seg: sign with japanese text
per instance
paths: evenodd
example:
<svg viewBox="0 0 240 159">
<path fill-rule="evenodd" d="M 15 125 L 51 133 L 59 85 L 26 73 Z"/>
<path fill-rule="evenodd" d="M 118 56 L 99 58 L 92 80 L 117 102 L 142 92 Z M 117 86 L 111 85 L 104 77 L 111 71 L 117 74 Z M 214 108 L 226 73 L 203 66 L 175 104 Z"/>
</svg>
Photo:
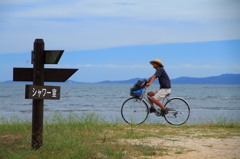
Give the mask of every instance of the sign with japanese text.
<svg viewBox="0 0 240 159">
<path fill-rule="evenodd" d="M 56 100 L 60 99 L 60 86 L 47 86 L 31 85 L 26 85 L 25 94 L 25 99 L 56 99 Z"/>
</svg>

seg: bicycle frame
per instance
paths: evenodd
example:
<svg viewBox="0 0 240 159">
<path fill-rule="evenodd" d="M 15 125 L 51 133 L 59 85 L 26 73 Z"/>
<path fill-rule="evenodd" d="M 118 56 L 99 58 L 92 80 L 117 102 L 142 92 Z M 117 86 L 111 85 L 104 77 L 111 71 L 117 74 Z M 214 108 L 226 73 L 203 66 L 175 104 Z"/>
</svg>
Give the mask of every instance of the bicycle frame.
<svg viewBox="0 0 240 159">
<path fill-rule="evenodd" d="M 146 94 L 146 88 L 147 87 L 143 88 L 143 93 L 140 98 L 142 102 L 143 99 L 152 106 L 154 105 L 147 99 L 149 98 L 153 98 L 149 96 Z M 167 103 L 170 99 L 169 100 L 169 96 L 166 96 L 162 99 L 162 103 Z M 165 101 L 166 99 L 166 102 Z M 141 102 L 140 103 L 141 105 Z"/>
<path fill-rule="evenodd" d="M 152 103 L 147 99 L 149 98 L 153 98 L 151 97 L 146 94 L 146 88 L 147 90 L 146 86 L 144 89 L 143 87 L 143 93 L 140 98 L 142 102 L 143 99 L 145 99 L 145 101 L 151 105 L 152 106 L 153 106 Z M 166 96 L 163 98 L 161 103 L 164 105 L 170 100 L 173 98 L 178 98 L 184 100 L 189 106 L 189 104 L 186 100 L 181 97 L 174 97 L 170 98 L 168 94 L 167 96 Z"/>
</svg>

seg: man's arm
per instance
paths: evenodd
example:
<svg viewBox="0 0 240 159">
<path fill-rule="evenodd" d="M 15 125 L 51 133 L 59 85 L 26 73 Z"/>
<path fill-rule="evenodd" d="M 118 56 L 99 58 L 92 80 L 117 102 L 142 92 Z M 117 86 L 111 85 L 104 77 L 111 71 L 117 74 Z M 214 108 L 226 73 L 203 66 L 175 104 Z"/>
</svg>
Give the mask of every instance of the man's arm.
<svg viewBox="0 0 240 159">
<path fill-rule="evenodd" d="M 146 87 L 150 86 L 157 77 L 158 76 L 154 75 L 153 76 L 149 78 L 147 82 Z"/>
</svg>

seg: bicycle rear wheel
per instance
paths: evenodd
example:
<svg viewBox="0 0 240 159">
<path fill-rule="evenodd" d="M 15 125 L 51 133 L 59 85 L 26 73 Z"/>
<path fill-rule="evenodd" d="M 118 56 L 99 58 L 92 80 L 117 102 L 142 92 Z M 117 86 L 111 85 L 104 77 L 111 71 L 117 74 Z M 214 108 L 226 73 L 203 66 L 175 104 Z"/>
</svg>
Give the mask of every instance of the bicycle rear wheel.
<svg viewBox="0 0 240 159">
<path fill-rule="evenodd" d="M 145 101 L 140 99 L 140 98 L 133 97 L 128 99 L 123 103 L 121 110 L 121 113 L 122 117 L 125 121 L 126 123 L 133 124 L 140 124 L 144 122 L 147 118 L 149 113 L 149 109 Z"/>
<path fill-rule="evenodd" d="M 170 124 L 175 125 L 181 125 L 185 123 L 188 119 L 190 115 L 190 108 L 187 102 L 184 100 L 180 98 L 171 98 L 165 105 L 165 107 L 169 108 L 169 112 L 164 117 L 166 121 Z"/>
</svg>

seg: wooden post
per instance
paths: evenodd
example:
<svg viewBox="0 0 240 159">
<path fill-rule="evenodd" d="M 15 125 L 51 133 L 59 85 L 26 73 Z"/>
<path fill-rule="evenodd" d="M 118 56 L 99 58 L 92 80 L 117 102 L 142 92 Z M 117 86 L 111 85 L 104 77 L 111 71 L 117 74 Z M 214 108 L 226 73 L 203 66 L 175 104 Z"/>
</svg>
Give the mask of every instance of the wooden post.
<svg viewBox="0 0 240 159">
<path fill-rule="evenodd" d="M 33 99 L 32 108 L 32 148 L 36 150 L 40 148 L 42 146 L 43 142 L 43 134 L 42 136 L 43 130 L 43 114 L 44 100 L 42 99 Z M 33 85 L 37 85 L 42 86 L 44 85 L 44 43 L 43 39 L 35 39 L 34 44 L 34 51 L 32 52 L 33 72 Z"/>
<path fill-rule="evenodd" d="M 38 150 L 43 144 L 43 119 L 44 103 L 44 99 L 60 99 L 60 86 L 44 86 L 44 81 L 49 82 L 64 82 L 79 69 L 44 69 L 44 64 L 57 64 L 60 59 L 62 54 L 64 50 L 44 50 L 44 43 L 43 39 L 35 39 L 34 43 L 34 47 L 32 52 L 32 56 L 31 63 L 33 64 L 33 68 L 13 68 L 13 81 L 33 81 L 33 85 L 26 85 L 25 92 L 25 99 L 33 99 L 32 104 L 32 143 L 31 145 L 33 149 Z"/>
</svg>

